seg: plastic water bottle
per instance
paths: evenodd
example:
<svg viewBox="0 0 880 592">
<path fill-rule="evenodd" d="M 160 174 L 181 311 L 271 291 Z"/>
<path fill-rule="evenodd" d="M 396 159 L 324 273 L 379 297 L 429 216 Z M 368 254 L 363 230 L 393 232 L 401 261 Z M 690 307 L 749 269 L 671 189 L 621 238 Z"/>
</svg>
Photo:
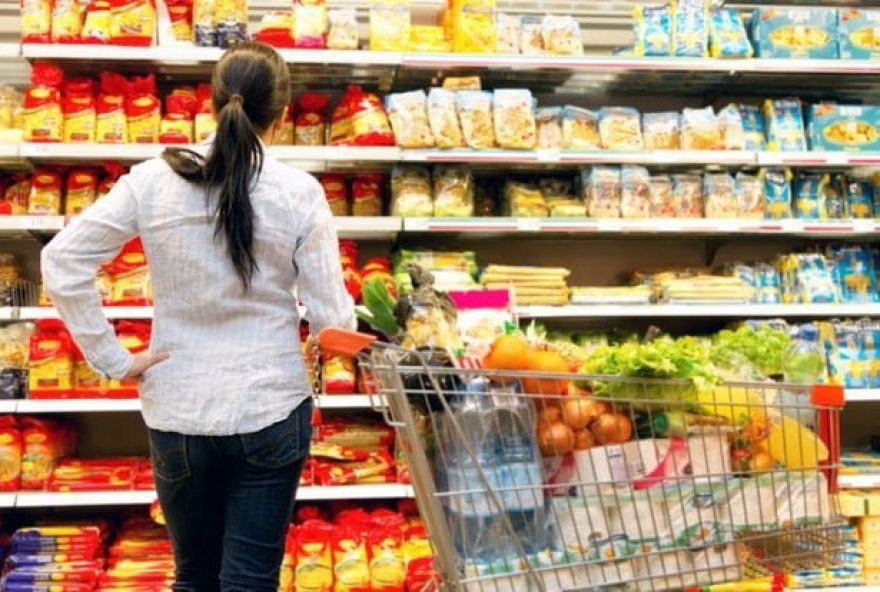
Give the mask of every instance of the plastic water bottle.
<svg viewBox="0 0 880 592">
<path fill-rule="evenodd" d="M 820 384 L 825 382 L 825 358 L 819 339 L 819 331 L 814 325 L 802 325 L 792 345 L 786 353 L 783 362 L 784 377 L 786 382 L 793 384 L 804 385 Z M 804 392 L 794 393 L 784 390 L 780 394 L 780 401 L 784 407 L 784 413 L 805 425 L 811 425 L 815 419 L 815 412 L 807 406 L 809 399 Z"/>
</svg>

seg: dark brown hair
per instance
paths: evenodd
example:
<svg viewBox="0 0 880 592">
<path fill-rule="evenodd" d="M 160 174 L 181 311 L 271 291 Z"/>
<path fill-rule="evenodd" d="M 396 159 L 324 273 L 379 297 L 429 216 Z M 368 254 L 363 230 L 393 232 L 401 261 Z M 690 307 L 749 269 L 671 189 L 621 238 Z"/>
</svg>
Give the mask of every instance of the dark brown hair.
<svg viewBox="0 0 880 592">
<path fill-rule="evenodd" d="M 213 143 L 206 157 L 187 149 L 169 148 L 164 151 L 163 158 L 177 174 L 189 181 L 219 188 L 213 214 L 216 218 L 215 235 L 225 235 L 229 256 L 246 290 L 259 266 L 253 254 L 254 212 L 250 197 L 252 183 L 262 170 L 264 153 L 260 137 L 281 117 L 290 100 L 290 76 L 286 64 L 275 49 L 261 43 L 245 42 L 228 49 L 215 66 L 212 77 L 212 100 L 217 119 L 217 128 Z"/>
</svg>

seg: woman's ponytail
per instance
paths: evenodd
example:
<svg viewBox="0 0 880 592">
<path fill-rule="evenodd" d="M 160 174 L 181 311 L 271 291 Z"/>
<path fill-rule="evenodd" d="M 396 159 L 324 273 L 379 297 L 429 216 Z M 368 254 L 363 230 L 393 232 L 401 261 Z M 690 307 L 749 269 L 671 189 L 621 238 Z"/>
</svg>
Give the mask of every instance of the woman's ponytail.
<svg viewBox="0 0 880 592">
<path fill-rule="evenodd" d="M 215 69 L 212 81 L 213 93 L 212 100 L 217 119 L 217 128 L 212 145 L 206 157 L 187 149 L 171 148 L 165 150 L 162 157 L 178 175 L 191 182 L 202 183 L 216 190 L 214 208 L 216 236 L 223 235 L 231 261 L 245 288 L 249 287 L 255 273 L 260 268 L 253 252 L 255 217 L 250 192 L 263 167 L 264 149 L 261 136 L 281 118 L 290 98 L 289 75 L 285 64 L 275 50 L 259 43 L 243 43 L 226 52 Z"/>
</svg>

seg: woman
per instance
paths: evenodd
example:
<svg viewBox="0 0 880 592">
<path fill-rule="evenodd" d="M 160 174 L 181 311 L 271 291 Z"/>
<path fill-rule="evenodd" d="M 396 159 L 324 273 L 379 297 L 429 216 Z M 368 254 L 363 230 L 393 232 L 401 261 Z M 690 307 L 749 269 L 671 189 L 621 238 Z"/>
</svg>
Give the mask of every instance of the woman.
<svg viewBox="0 0 880 592">
<path fill-rule="evenodd" d="M 353 306 L 344 289 L 334 226 L 322 188 L 311 175 L 282 165 L 265 154 L 265 145 L 272 143 L 290 99 L 289 72 L 277 52 L 263 44 L 245 43 L 227 51 L 214 69 L 212 101 L 219 127 L 205 157 L 183 149 L 167 149 L 162 157 L 134 167 L 107 195 L 70 223 L 43 251 L 42 268 L 46 289 L 92 367 L 112 378 L 139 378 L 143 414 L 147 425 L 157 489 L 175 552 L 176 591 L 275 592 L 286 533 L 300 472 L 308 451 L 311 412 L 310 385 L 299 342 L 297 298 L 306 305 L 312 333 L 329 326 L 353 326 Z M 150 265 L 155 303 L 151 353 L 132 355 L 120 345 L 103 313 L 95 282 L 96 270 L 137 234 L 142 238 Z"/>
</svg>

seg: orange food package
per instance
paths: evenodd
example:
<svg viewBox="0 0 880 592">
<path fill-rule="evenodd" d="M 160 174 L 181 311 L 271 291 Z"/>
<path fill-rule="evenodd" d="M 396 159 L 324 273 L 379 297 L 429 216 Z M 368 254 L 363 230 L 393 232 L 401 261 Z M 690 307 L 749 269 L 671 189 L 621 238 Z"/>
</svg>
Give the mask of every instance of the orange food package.
<svg viewBox="0 0 880 592">
<path fill-rule="evenodd" d="M 336 107 L 332 111 L 330 123 L 330 130 L 328 140 L 328 145 L 350 145 L 352 140 L 353 132 L 352 123 L 349 111 L 349 106 L 345 95 Z"/>
<path fill-rule="evenodd" d="M 333 531 L 332 538 L 333 561 L 335 581 L 334 592 L 362 592 L 370 589 L 370 573 L 365 536 L 347 523 L 336 524 Z"/>
<path fill-rule="evenodd" d="M 21 19 L 22 43 L 49 43 L 51 30 L 52 16 L 52 4 L 51 0 L 21 0 Z"/>
<path fill-rule="evenodd" d="M 22 443 L 22 436 L 15 416 L 0 416 L 0 491 L 16 491 L 20 489 L 21 477 Z"/>
<path fill-rule="evenodd" d="M 8 203 L 12 215 L 27 215 L 29 207 L 28 207 L 31 190 L 31 180 L 29 176 L 20 173 L 12 176 L 11 182 L 7 187 L 4 193 L 4 202 Z"/>
<path fill-rule="evenodd" d="M 396 476 L 393 467 L 393 460 L 386 449 L 370 454 L 368 460 L 358 461 L 332 461 L 316 460 L 314 470 L 316 483 L 325 486 L 331 486 L 362 483 L 388 483 L 395 482 Z"/>
<path fill-rule="evenodd" d="M 333 592 L 333 568 L 331 539 L 334 526 L 319 520 L 307 520 L 297 528 L 295 541 L 296 559 L 294 580 L 297 592 Z"/>
<path fill-rule="evenodd" d="M 193 0 L 166 0 L 166 5 L 168 10 L 172 33 L 176 41 L 181 42 L 192 42 L 193 38 Z"/>
<path fill-rule="evenodd" d="M 351 144 L 361 146 L 395 146 L 395 139 L 387 115 L 380 99 L 374 94 L 365 92 L 359 86 L 350 85 L 346 92 L 348 103 L 348 112 L 351 119 L 352 133 Z"/>
<path fill-rule="evenodd" d="M 76 43 L 80 42 L 83 25 L 86 2 L 79 0 L 54 0 L 52 11 L 51 28 L 51 39 L 53 43 Z"/>
<path fill-rule="evenodd" d="M 111 39 L 112 16 L 110 0 L 90 0 L 86 9 L 84 23 L 81 37 L 83 43 L 92 44 L 109 44 Z"/>
<path fill-rule="evenodd" d="M 325 112 L 330 99 L 326 94 L 314 92 L 304 92 L 298 99 L 298 113 L 296 117 L 294 129 L 294 143 L 298 145 L 319 146 L 325 144 L 326 134 L 326 119 Z"/>
<path fill-rule="evenodd" d="M 295 104 L 292 100 L 288 107 L 285 111 L 282 118 L 281 126 L 274 140 L 274 144 L 279 145 L 293 145 L 295 141 L 294 125 L 295 119 Z"/>
<path fill-rule="evenodd" d="M 51 168 L 36 169 L 31 179 L 31 189 L 28 204 L 28 215 L 61 215 L 62 210 L 63 181 L 60 172 Z"/>
<path fill-rule="evenodd" d="M 73 384 L 73 342 L 62 321 L 55 319 L 43 319 L 36 322 L 36 329 L 30 339 L 28 394 L 29 398 L 66 398 L 71 395 Z"/>
<path fill-rule="evenodd" d="M 327 201 L 334 216 L 347 216 L 351 215 L 351 205 L 349 199 L 347 184 L 343 174 L 321 174 L 318 179 L 324 190 Z"/>
<path fill-rule="evenodd" d="M 322 49 L 326 47 L 327 34 L 329 26 L 328 17 L 328 12 L 325 0 L 294 0 L 293 11 L 293 39 L 295 47 L 300 48 Z"/>
<path fill-rule="evenodd" d="M 112 278 L 113 287 L 110 305 L 118 306 L 148 306 L 152 304 L 152 291 L 148 265 L 141 238 L 136 238 L 126 244 L 117 256 L 103 268 Z"/>
<path fill-rule="evenodd" d="M 131 82 L 131 89 L 126 101 L 125 108 L 127 120 L 129 143 L 157 143 L 159 138 L 161 118 L 161 103 L 156 95 L 156 82 L 153 73 L 142 77 L 132 77 Z"/>
<path fill-rule="evenodd" d="M 56 460 L 61 456 L 64 446 L 61 431 L 55 423 L 49 420 L 26 418 L 22 423 L 22 443 L 21 490 L 44 490 L 54 469 Z"/>
<path fill-rule="evenodd" d="M 403 536 L 399 527 L 380 526 L 371 530 L 368 536 L 370 559 L 370 566 L 371 588 L 372 592 L 404 592 L 404 587 L 406 576 L 406 569 L 403 552 Z"/>
<path fill-rule="evenodd" d="M 144 352 L 149 348 L 151 329 L 149 321 L 119 321 L 116 326 L 117 336 L 121 344 L 133 354 Z M 114 398 L 137 398 L 139 379 L 110 379 L 107 385 L 107 395 Z"/>
<path fill-rule="evenodd" d="M 126 168 L 121 164 L 114 162 L 103 162 L 104 175 L 99 182 L 97 188 L 97 200 L 109 193 L 115 185 L 119 178 L 126 172 Z"/>
<path fill-rule="evenodd" d="M 24 102 L 24 141 L 29 142 L 61 142 L 63 134 L 63 119 L 60 88 L 63 81 L 63 71 L 56 66 L 48 64 L 35 64 L 31 76 L 31 85 L 25 93 Z"/>
<path fill-rule="evenodd" d="M 74 216 L 80 214 L 97 200 L 98 184 L 97 174 L 95 170 L 91 168 L 74 168 L 69 171 L 66 182 L 66 196 L 64 213 L 68 216 Z"/>
<path fill-rule="evenodd" d="M 176 91 L 166 97 L 166 108 L 160 124 L 159 142 L 165 144 L 181 144 L 193 142 L 194 118 L 197 105 L 197 100 L 194 93 Z"/>
<path fill-rule="evenodd" d="M 109 388 L 109 380 L 94 370 L 88 363 L 79 347 L 73 344 L 73 358 L 74 370 L 73 393 L 76 398 L 93 398 L 105 396 Z"/>
<path fill-rule="evenodd" d="M 121 74 L 110 72 L 102 72 L 100 76 L 100 93 L 97 100 L 97 114 L 95 139 L 97 143 L 104 143 L 115 144 L 128 142 L 128 125 L 125 108 L 126 97 L 130 90 L 130 82 Z"/>
<path fill-rule="evenodd" d="M 62 111 L 63 115 L 63 141 L 67 143 L 91 143 L 95 141 L 96 121 L 97 115 L 93 81 L 88 79 L 67 80 L 63 87 Z"/>
<path fill-rule="evenodd" d="M 110 0 L 111 12 L 111 33 L 110 40 L 112 44 L 127 46 L 149 46 L 153 44 L 157 21 L 156 10 L 153 0 Z"/>
<path fill-rule="evenodd" d="M 194 127 L 195 143 L 201 143 L 207 141 L 215 132 L 217 125 L 213 112 L 212 103 L 212 90 L 210 84 L 199 84 L 196 89 L 197 109 L 194 121 Z"/>
</svg>

